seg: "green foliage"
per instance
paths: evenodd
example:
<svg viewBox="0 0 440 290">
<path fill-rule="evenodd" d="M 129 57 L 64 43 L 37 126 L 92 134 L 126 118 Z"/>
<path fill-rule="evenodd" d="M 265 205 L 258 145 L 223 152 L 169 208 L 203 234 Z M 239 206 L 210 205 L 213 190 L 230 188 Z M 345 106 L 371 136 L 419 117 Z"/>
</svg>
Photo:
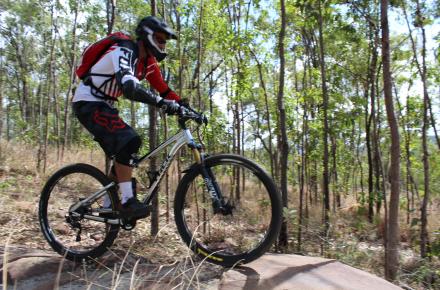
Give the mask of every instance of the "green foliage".
<svg viewBox="0 0 440 290">
<path fill-rule="evenodd" d="M 283 215 L 284 219 L 288 220 L 290 223 L 291 221 L 293 224 L 297 217 L 297 210 L 289 208 L 284 207 L 283 210 Z"/>
<path fill-rule="evenodd" d="M 237 152 L 238 134 L 240 127 L 240 152 L 270 170 L 272 161 L 275 176 L 279 168 L 278 161 L 279 113 L 277 103 L 280 63 L 278 53 L 278 39 L 280 27 L 280 3 L 267 1 L 242 1 L 158 1 L 158 14 L 176 29 L 180 40 L 168 42 L 169 57 L 160 64 L 171 88 L 190 100 L 193 107 L 207 114 L 211 123 L 199 131 L 208 152 Z M 47 142 L 55 145 L 63 142 L 101 150 L 71 113 L 69 91 L 72 53 L 78 59 L 84 47 L 104 36 L 108 29 L 105 1 L 50 1 L 20 0 L 0 2 L 0 48 L 0 82 L 2 97 L 2 138 L 16 139 L 38 147 Z M 366 127 L 371 117 L 371 92 L 374 84 L 377 128 L 382 167 L 386 173 L 389 165 L 390 140 L 384 104 L 380 39 L 379 3 L 368 1 L 320 1 L 323 19 L 323 46 L 329 95 L 329 140 L 332 193 L 338 191 L 347 202 L 356 199 L 351 194 L 357 192 L 359 206 L 352 226 L 355 232 L 367 230 L 368 170 Z M 286 0 L 287 26 L 285 42 L 286 72 L 283 98 L 287 118 L 286 123 L 289 146 L 288 163 L 289 197 L 292 206 L 283 215 L 294 224 L 298 222 L 296 191 L 300 182 L 300 168 L 304 169 L 305 188 L 311 193 L 316 184 L 321 196 L 324 144 L 322 75 L 318 31 L 318 1 Z M 390 43 L 396 116 L 399 120 L 402 149 L 402 189 L 406 184 L 406 159 L 411 163 L 411 173 L 423 197 L 423 173 L 421 131 L 423 123 L 423 93 L 411 43 L 405 24 L 402 29 L 393 29 Z M 416 14 L 415 1 L 391 0 L 392 13 L 401 17 L 405 3 L 415 42 L 417 58 L 421 63 L 421 27 L 425 29 L 430 44 L 426 52 L 428 91 L 433 102 L 434 115 L 438 120 L 438 102 L 435 98 L 440 78 L 438 44 L 432 41 L 435 36 L 428 34 L 438 26 L 438 3 L 421 3 L 421 16 Z M 141 0 L 118 0 L 113 30 L 132 33 L 138 20 L 150 13 L 151 3 Z M 122 117 L 127 121 L 134 117 L 136 129 L 144 141 L 142 152 L 148 151 L 148 107 L 136 103 L 133 117 L 130 102 L 121 100 L 118 104 Z M 432 137 L 429 142 L 430 187 L 432 200 L 440 196 L 440 155 Z M 374 47 L 378 53 L 374 79 L 368 79 Z M 354 252 L 346 258 L 356 263 L 369 257 L 370 253 Z M 176 119 L 168 117 L 168 134 L 177 131 Z M 79 10 L 76 36 L 72 36 L 75 7 Z M 66 104 L 70 126 L 64 141 L 64 123 Z M 405 211 L 408 202 L 402 193 L 400 201 L 401 212 Z M 417 228 L 421 225 L 413 212 L 411 227 Z M 159 124 L 159 140 L 165 139 L 161 118 Z M 376 201 L 383 199 L 383 193 L 373 192 Z M 400 19 L 390 21 L 392 26 L 401 26 Z M 54 43 L 54 58 L 51 64 L 50 53 Z M 407 139 L 409 143 L 409 155 L 404 151 Z M 73 41 L 77 48 L 72 52 Z M 320 207 L 317 200 L 313 206 Z"/>
</svg>

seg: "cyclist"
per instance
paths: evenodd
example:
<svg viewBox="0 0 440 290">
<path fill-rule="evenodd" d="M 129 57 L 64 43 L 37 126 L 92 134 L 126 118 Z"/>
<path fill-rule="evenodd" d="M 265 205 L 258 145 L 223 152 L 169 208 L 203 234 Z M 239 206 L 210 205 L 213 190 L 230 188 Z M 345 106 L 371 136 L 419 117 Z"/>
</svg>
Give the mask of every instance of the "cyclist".
<svg viewBox="0 0 440 290">
<path fill-rule="evenodd" d="M 122 40 L 112 45 L 105 53 L 91 68 L 87 77 L 83 79 L 76 90 L 73 100 L 73 110 L 82 125 L 94 136 L 94 140 L 98 142 L 107 156 L 115 157 L 114 171 L 121 194 L 121 204 L 118 209 L 122 215 L 132 218 L 138 218 L 146 216 L 148 212 L 147 207 L 137 199 L 132 182 L 132 169 L 131 165 L 141 145 L 141 140 L 138 134 L 120 118 L 118 111 L 114 106 L 115 101 L 122 95 L 128 99 L 160 107 L 168 114 L 176 114 L 179 110 L 180 97 L 170 89 L 162 77 L 157 61 L 161 61 L 167 56 L 166 49 L 166 41 L 172 39 L 177 39 L 175 32 L 163 21 L 153 16 L 148 16 L 141 20 L 136 29 L 136 40 Z M 152 96 L 147 89 L 139 83 L 145 78 L 155 90 L 159 92 L 160 96 Z M 111 203 L 107 195 L 102 206 L 109 207 Z"/>
</svg>

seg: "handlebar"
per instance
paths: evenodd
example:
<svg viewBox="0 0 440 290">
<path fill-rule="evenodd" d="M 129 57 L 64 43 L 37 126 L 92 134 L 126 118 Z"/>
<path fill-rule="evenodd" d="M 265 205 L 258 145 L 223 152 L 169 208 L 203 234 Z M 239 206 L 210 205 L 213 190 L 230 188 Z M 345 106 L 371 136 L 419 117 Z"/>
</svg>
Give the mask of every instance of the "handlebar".
<svg viewBox="0 0 440 290">
<path fill-rule="evenodd" d="M 188 120 L 192 120 L 199 124 L 200 125 L 204 124 L 206 125 L 208 124 L 208 120 L 206 116 L 202 113 L 200 113 L 188 106 L 181 106 L 179 111 L 177 115 L 178 115 L 178 120 L 181 127 L 184 128 L 186 127 L 185 124 Z"/>
</svg>

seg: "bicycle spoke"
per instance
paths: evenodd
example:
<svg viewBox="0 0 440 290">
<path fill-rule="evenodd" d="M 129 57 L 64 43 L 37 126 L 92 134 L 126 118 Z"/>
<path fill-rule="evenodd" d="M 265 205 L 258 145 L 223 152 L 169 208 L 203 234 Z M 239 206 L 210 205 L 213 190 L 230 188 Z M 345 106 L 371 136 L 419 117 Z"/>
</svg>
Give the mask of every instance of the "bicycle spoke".
<svg viewBox="0 0 440 290">
<path fill-rule="evenodd" d="M 196 253 L 211 259 L 212 262 L 227 265 L 231 265 L 240 260 L 250 260 L 262 254 L 270 245 L 276 237 L 279 228 L 277 223 L 280 219 L 279 210 L 280 206 L 279 197 L 273 184 L 264 172 L 249 165 L 247 161 L 236 161 L 234 156 L 226 160 L 219 159 L 208 164 L 223 196 L 223 208 L 215 209 L 212 204 L 211 195 L 201 174 L 195 174 L 191 179 L 188 186 L 182 188 L 186 190 L 182 208 L 176 212 L 178 227 L 184 239 L 190 238 L 190 242 Z M 277 213 L 276 217 L 272 216 L 274 207 Z M 180 226 L 180 216 L 184 226 Z"/>
<path fill-rule="evenodd" d="M 92 256 L 96 256 L 105 251 L 106 247 L 111 244 L 116 237 L 118 229 L 118 225 L 111 225 L 83 217 L 88 215 L 98 217 L 102 209 L 104 197 L 109 194 L 113 194 L 108 191 L 101 197 L 95 200 L 85 203 L 86 198 L 103 189 L 107 181 L 105 176 L 98 170 L 88 165 L 80 164 L 66 167 L 60 170 L 50 178 L 43 190 L 39 210 L 41 225 L 46 238 L 51 246 L 62 255 L 67 250 L 69 259 L 88 258 Z"/>
</svg>

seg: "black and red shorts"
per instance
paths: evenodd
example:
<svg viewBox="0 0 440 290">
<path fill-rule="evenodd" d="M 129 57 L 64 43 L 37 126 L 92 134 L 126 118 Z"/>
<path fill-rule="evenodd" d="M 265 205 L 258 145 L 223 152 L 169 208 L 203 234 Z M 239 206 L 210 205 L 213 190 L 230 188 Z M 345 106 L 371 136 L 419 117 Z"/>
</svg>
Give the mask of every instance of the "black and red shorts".
<svg viewBox="0 0 440 290">
<path fill-rule="evenodd" d="M 73 102 L 73 110 L 82 125 L 94 136 L 94 140 L 98 142 L 108 157 L 117 155 L 125 145 L 133 139 L 139 137 L 135 130 L 128 125 L 120 118 L 118 110 L 109 106 L 109 105 L 103 102 L 81 101 Z"/>
</svg>

